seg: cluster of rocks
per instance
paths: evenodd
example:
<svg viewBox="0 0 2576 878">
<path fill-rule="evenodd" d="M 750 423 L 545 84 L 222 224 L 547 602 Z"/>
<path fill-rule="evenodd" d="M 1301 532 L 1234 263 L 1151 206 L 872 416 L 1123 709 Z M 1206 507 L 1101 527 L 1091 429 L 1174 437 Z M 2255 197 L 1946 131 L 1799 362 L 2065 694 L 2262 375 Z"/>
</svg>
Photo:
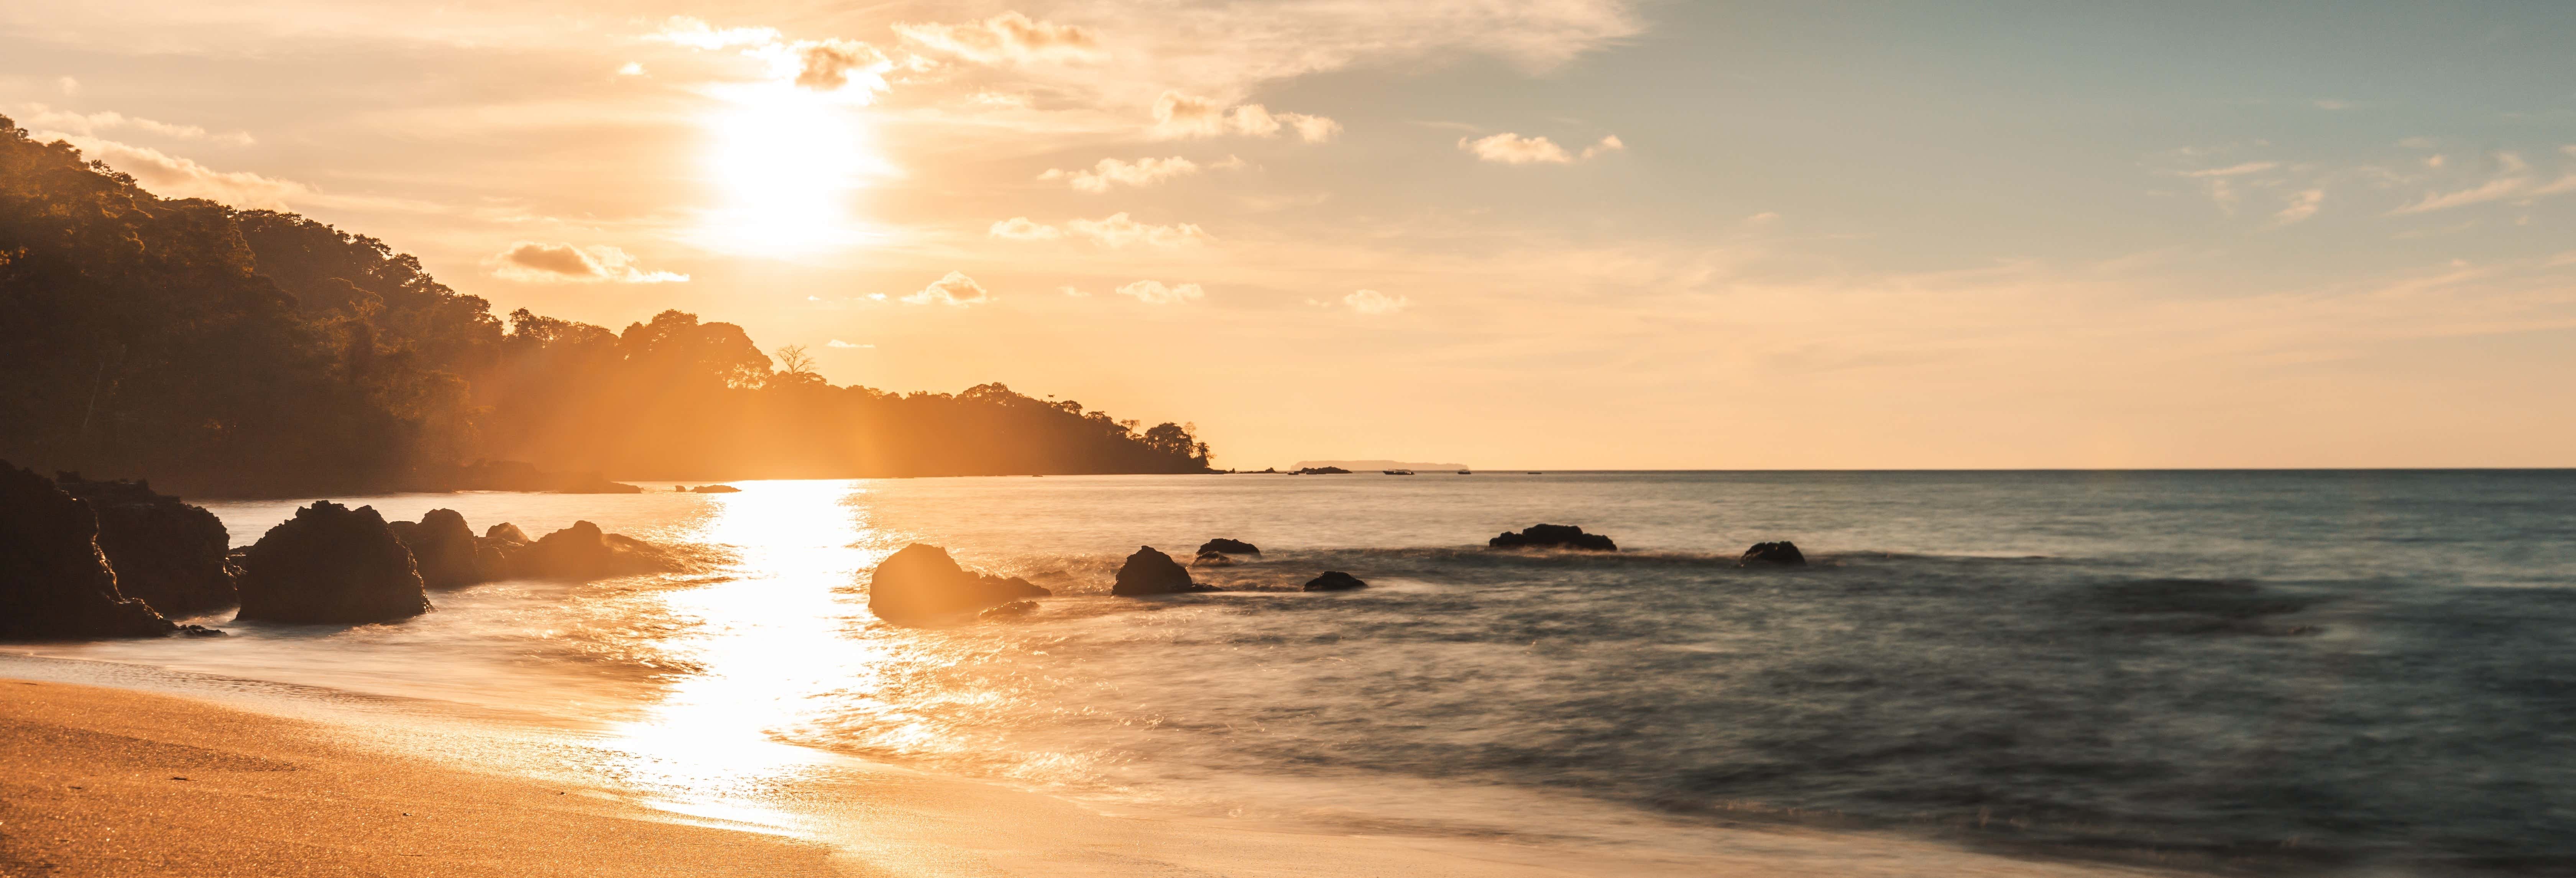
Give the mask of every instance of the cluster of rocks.
<svg viewBox="0 0 2576 878">
<path fill-rule="evenodd" d="M 1488 547 L 1498 549 L 1546 549 L 1605 552 L 1617 552 L 1616 543 L 1606 535 L 1587 533 L 1579 526 L 1538 524 L 1517 532 L 1504 532 L 1488 541 Z M 1738 566 L 1803 566 L 1808 563 L 1802 552 L 1792 541 L 1758 542 L 1739 556 Z"/>
<path fill-rule="evenodd" d="M 217 632 L 171 623 L 170 617 L 188 617 L 238 606 L 237 621 L 357 624 L 409 618 L 432 609 L 426 592 L 509 578 L 589 579 L 689 569 L 688 561 L 664 549 L 581 522 L 533 541 L 512 524 L 495 525 L 478 538 L 456 510 L 434 509 L 417 522 L 385 520 L 371 507 L 316 501 L 241 550 L 228 551 L 229 535 L 215 515 L 135 481 L 93 481 L 65 472 L 55 481 L 0 462 L 0 639 L 77 639 Z"/>
<path fill-rule="evenodd" d="M 1038 607 L 1030 598 L 1051 596 L 1051 591 L 1021 579 L 971 571 L 958 566 L 943 548 L 914 542 L 890 556 L 871 572 L 869 607 L 880 618 L 893 624 L 922 627 L 1028 614 Z M 1188 568 L 1152 546 L 1143 546 L 1127 557 L 1118 571 L 1110 594 L 1121 598 L 1219 591 L 1220 587 L 1195 581 Z M 1232 556 L 1259 556 L 1257 545 L 1219 537 L 1200 546 L 1194 566 L 1225 566 L 1237 563 Z M 1347 573 L 1329 570 L 1304 585 L 1306 591 L 1343 591 L 1367 588 L 1367 583 Z"/>
</svg>

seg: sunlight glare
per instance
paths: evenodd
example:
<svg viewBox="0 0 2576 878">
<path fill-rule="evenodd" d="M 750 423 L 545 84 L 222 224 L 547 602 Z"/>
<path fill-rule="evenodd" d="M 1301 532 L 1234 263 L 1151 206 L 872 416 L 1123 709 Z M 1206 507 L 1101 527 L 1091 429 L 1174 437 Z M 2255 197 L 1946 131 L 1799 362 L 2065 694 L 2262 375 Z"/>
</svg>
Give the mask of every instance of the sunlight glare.
<svg viewBox="0 0 2576 878">
<path fill-rule="evenodd" d="M 713 142 L 706 159 L 708 178 L 719 196 L 721 206 L 704 214 L 698 236 L 701 242 L 725 251 L 772 255 L 790 255 L 850 245 L 868 237 L 849 209 L 852 196 L 868 177 L 890 174 L 893 169 L 876 154 L 856 112 L 861 105 L 837 94 L 802 89 L 781 82 L 725 90 L 726 106 L 708 120 Z"/>
</svg>

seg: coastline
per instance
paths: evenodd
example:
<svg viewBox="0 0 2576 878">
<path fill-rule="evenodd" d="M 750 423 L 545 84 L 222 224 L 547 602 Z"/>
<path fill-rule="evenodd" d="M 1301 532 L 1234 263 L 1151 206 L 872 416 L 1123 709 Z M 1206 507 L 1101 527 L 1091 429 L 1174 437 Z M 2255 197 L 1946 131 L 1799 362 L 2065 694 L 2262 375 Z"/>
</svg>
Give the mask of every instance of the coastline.
<svg viewBox="0 0 2576 878">
<path fill-rule="evenodd" d="M 754 753 L 730 741 L 724 752 L 614 753 L 589 733 L 497 712 L 103 662 L 0 654 L 0 866 L 18 875 L 566 874 L 1025 876 L 1176 874 L 1247 876 L 1554 876 L 1979 874 L 2005 876 L 2175 875 L 2165 870 L 2003 857 L 1880 835 L 1731 829 L 1664 851 L 1485 837 L 1336 833 L 1223 819 L 1104 814 L 1072 801 L 971 780 L 933 776 L 785 744 Z"/>
</svg>

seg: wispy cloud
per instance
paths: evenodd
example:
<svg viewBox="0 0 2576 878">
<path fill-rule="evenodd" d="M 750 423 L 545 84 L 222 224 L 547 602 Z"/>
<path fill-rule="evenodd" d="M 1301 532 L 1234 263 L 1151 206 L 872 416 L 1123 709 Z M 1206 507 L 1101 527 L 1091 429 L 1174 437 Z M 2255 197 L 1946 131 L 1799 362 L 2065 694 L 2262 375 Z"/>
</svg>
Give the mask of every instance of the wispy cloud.
<svg viewBox="0 0 2576 878">
<path fill-rule="evenodd" d="M 1342 302 L 1353 310 L 1362 314 L 1377 315 L 1394 313 L 1406 309 L 1412 304 L 1408 296 L 1400 295 L 1391 296 L 1372 289 L 1360 289 L 1343 297 Z"/>
<path fill-rule="evenodd" d="M 509 280 L 540 283 L 621 283 L 644 284 L 688 282 L 688 275 L 664 271 L 647 271 L 639 267 L 634 258 L 619 248 L 604 245 L 580 246 L 569 244 L 520 241 L 492 258 L 495 276 Z"/>
<path fill-rule="evenodd" d="M 1118 294 L 1130 296 L 1148 304 L 1176 304 L 1203 298 L 1204 291 L 1199 284 L 1191 283 L 1168 285 L 1156 280 L 1141 280 L 1120 286 L 1115 290 Z"/>
<path fill-rule="evenodd" d="M 2530 183 L 2528 177 L 2505 177 L 2491 180 L 2476 187 L 2445 193 L 2431 194 L 2419 201 L 2389 212 L 2390 216 L 2430 212 L 2513 197 L 2523 193 Z"/>
<path fill-rule="evenodd" d="M 988 236 L 1012 240 L 1050 240 L 1062 237 L 1062 231 L 1056 227 L 1038 223 L 1024 216 L 1019 216 L 993 223 L 988 230 Z"/>
<path fill-rule="evenodd" d="M 1103 158 L 1089 170 L 1075 170 L 1051 169 L 1039 175 L 1040 180 L 1067 180 L 1075 190 L 1098 193 L 1108 191 L 1115 184 L 1141 187 L 1154 185 L 1165 180 L 1197 173 L 1201 167 L 1186 158 L 1176 156 L 1169 158 L 1141 158 L 1133 162 L 1110 158 Z"/>
<path fill-rule="evenodd" d="M 1481 161 L 1505 164 L 1565 164 L 1624 149 L 1624 142 L 1614 135 L 1605 137 L 1577 154 L 1571 153 L 1545 136 L 1522 136 L 1512 132 L 1503 132 L 1480 138 L 1463 137 L 1457 142 L 1460 149 L 1473 153 Z"/>
<path fill-rule="evenodd" d="M 873 344 L 856 344 L 837 339 L 831 339 L 826 343 L 826 347 L 837 349 L 871 349 L 877 346 Z"/>
<path fill-rule="evenodd" d="M 2314 216 L 2318 211 L 2325 193 L 2323 189 L 2307 189 L 2294 194 L 2286 207 L 2274 214 L 2272 225 L 2276 227 L 2285 226 L 2304 221 Z"/>
<path fill-rule="evenodd" d="M 1153 113 L 1156 123 L 1151 130 L 1155 136 L 1169 138 L 1205 137 L 1230 134 L 1257 137 L 1273 137 L 1292 129 L 1304 142 L 1318 143 L 1330 140 L 1342 130 L 1340 123 L 1328 118 L 1297 113 L 1273 113 L 1260 104 L 1227 105 L 1223 102 L 1187 95 L 1177 91 L 1166 91 L 1155 103 Z"/>
<path fill-rule="evenodd" d="M 1103 246 L 1121 248 L 1140 243 L 1166 248 L 1196 245 L 1212 242 L 1214 238 L 1197 225 L 1186 223 L 1162 225 L 1139 222 L 1126 212 L 1118 212 L 1097 220 L 1080 218 L 1069 220 L 1061 228 L 1034 222 L 1025 217 L 1017 217 L 994 223 L 988 230 L 989 236 L 1015 240 L 1051 240 L 1070 235 L 1081 237 Z"/>
<path fill-rule="evenodd" d="M 911 304 L 942 304 L 957 307 L 962 307 L 990 302 L 992 298 L 984 288 L 970 277 L 960 272 L 953 270 L 916 293 L 901 297 L 903 302 Z"/>
<path fill-rule="evenodd" d="M 109 131 L 126 130 L 182 140 L 205 141 L 237 146 L 248 146 L 257 142 L 249 133 L 236 131 L 217 134 L 195 125 L 175 124 L 108 111 L 85 113 L 58 109 L 42 103 L 27 103 L 12 108 L 16 123 L 31 129 L 48 129 L 74 134 L 95 136 Z"/>
<path fill-rule="evenodd" d="M 33 134 L 40 140 L 60 139 L 72 144 L 90 159 L 101 161 L 131 176 L 145 189 L 164 198 L 202 198 L 240 208 L 290 210 L 293 202 L 311 201 L 318 193 L 303 183 L 246 172 L 220 172 L 188 158 L 171 155 L 156 149 L 65 132 L 39 131 Z"/>
<path fill-rule="evenodd" d="M 922 48 L 982 64 L 1023 63 L 1035 60 L 1088 59 L 1100 56 L 1098 36 L 1088 28 L 1036 21 L 1014 10 L 981 21 L 961 24 L 895 24 L 892 29 L 903 39 Z"/>
</svg>

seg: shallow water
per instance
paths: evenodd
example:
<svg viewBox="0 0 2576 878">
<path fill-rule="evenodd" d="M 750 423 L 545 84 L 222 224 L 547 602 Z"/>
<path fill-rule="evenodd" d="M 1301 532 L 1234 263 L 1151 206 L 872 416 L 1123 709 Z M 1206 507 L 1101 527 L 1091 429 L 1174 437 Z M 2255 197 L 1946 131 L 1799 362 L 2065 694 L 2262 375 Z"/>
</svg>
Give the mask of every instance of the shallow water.
<svg viewBox="0 0 2576 878">
<path fill-rule="evenodd" d="M 237 625 L 234 638 L 49 647 L 45 652 L 521 710 L 600 727 L 703 777 L 756 774 L 774 739 L 1131 807 L 1376 829 L 1650 844 L 1714 825 L 1783 823 L 1930 834 L 1962 844 L 2261 871 L 2558 872 L 2576 869 L 2576 571 L 2576 472 L 2211 473 L 1627 473 L 1015 478 L 743 483 L 740 495 L 413 495 L 353 499 L 405 519 L 440 506 L 541 534 L 580 518 L 641 538 L 706 545 L 716 560 L 705 573 L 575 584 L 510 581 L 432 595 L 439 612 L 400 624 L 350 628 Z M 948 546 L 965 564 L 1027 577 L 1058 592 L 1031 618 L 928 631 L 886 627 L 865 611 L 865 569 L 914 539 Z M 1199 574 L 1237 591 L 1137 601 L 1104 597 L 1118 560 L 1142 543 L 1180 555 L 1218 535 L 1261 544 L 1261 561 Z M 1541 521 L 1579 524 L 1620 540 L 1617 556 L 1485 552 L 1484 538 Z M 1738 569 L 1731 556 L 1755 540 L 1794 538 L 1817 563 L 1804 570 Z M 245 544 L 293 509 L 280 502 L 209 504 Z M 1341 595 L 1292 591 L 1323 569 L 1348 570 L 1374 587 Z"/>
</svg>

